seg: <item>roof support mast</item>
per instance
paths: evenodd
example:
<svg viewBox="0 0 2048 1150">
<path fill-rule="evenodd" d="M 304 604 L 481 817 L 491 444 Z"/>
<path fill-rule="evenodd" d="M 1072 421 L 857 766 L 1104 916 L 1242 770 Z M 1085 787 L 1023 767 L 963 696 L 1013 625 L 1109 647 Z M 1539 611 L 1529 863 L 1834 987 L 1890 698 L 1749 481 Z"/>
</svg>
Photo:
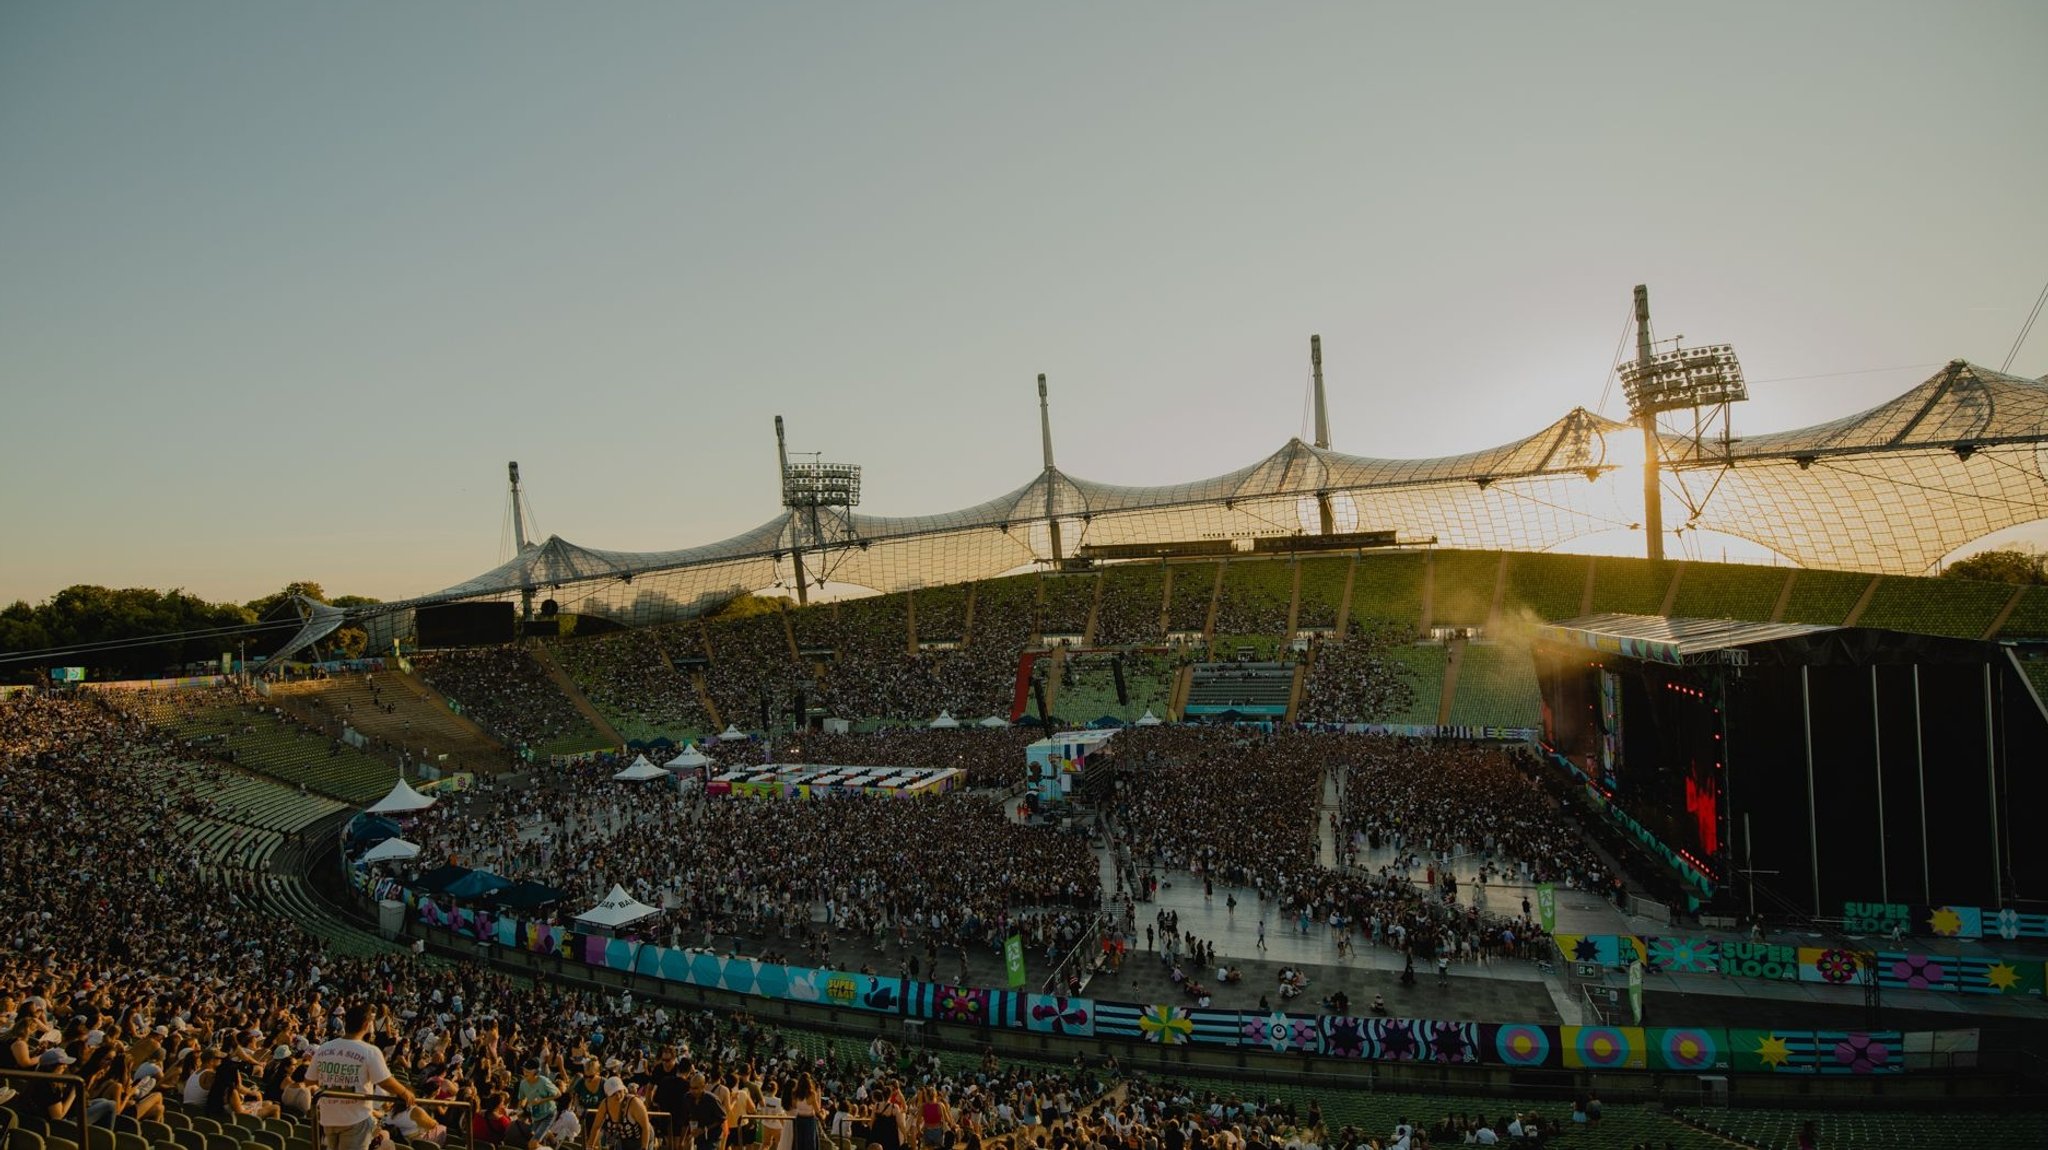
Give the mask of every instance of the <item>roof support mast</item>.
<svg viewBox="0 0 2048 1150">
<path fill-rule="evenodd" d="M 1661 477 L 1663 446 L 1659 417 L 1664 412 L 1692 411 L 1692 432 L 1678 432 L 1689 441 L 1674 452 L 1674 459 L 1695 469 L 1707 458 L 1705 430 L 1717 409 L 1723 420 L 1722 449 L 1726 460 L 1728 404 L 1746 399 L 1746 388 L 1738 359 L 1729 344 L 1683 347 L 1683 335 L 1672 339 L 1670 351 L 1655 353 L 1650 324 L 1647 286 L 1634 287 L 1633 309 L 1637 335 L 1636 360 L 1620 367 L 1620 377 L 1632 416 L 1639 422 L 1644 440 L 1643 487 L 1646 554 L 1652 561 L 1665 558 Z M 1678 494 L 1692 515 L 1674 534 L 1696 527 L 1703 503 L 1696 502 L 1681 483 Z"/>
<path fill-rule="evenodd" d="M 802 525 L 794 514 L 791 520 L 791 556 L 799 606 L 807 606 L 807 579 L 804 571 L 801 544 L 801 533 Z M 774 421 L 778 453 L 778 481 L 785 491 L 785 505 L 789 506 L 787 498 L 789 469 L 783 417 L 776 414 Z"/>
<path fill-rule="evenodd" d="M 515 543 L 515 556 L 523 556 L 529 548 L 525 527 L 524 506 L 519 467 L 517 461 L 508 461 L 508 468 L 512 519 Z M 520 590 L 521 604 L 520 620 L 531 620 L 534 588 L 529 580 L 523 580 Z"/>
<path fill-rule="evenodd" d="M 1314 446 L 1320 450 L 1327 450 L 1331 447 L 1326 404 L 1320 334 L 1311 334 L 1310 346 L 1313 381 L 1313 401 L 1315 428 Z M 1325 536 L 1335 534 L 1335 521 L 1329 493 L 1320 489 L 1315 496 L 1318 512 L 1320 533 Z"/>
<path fill-rule="evenodd" d="M 1313 390 L 1315 433 L 1314 447 L 1327 451 L 1331 446 L 1326 405 L 1321 342 L 1319 334 L 1312 334 L 1310 344 L 1313 378 Z"/>
<path fill-rule="evenodd" d="M 1049 417 L 1046 375 L 1041 372 L 1037 377 L 1038 394 L 1040 407 L 1045 489 L 1045 513 L 1048 524 L 1052 561 L 1056 569 L 1064 562 L 1060 525 L 1056 516 L 1055 481 L 1055 468 Z"/>
<path fill-rule="evenodd" d="M 1646 555 L 1652 561 L 1663 560 L 1664 554 L 1658 407 L 1647 404 L 1639 414 L 1644 440 L 1644 528 L 1647 546 Z M 1636 285 L 1634 289 L 1634 310 L 1637 335 L 1637 370 L 1646 372 L 1651 368 L 1652 352 L 1647 285 Z"/>
</svg>

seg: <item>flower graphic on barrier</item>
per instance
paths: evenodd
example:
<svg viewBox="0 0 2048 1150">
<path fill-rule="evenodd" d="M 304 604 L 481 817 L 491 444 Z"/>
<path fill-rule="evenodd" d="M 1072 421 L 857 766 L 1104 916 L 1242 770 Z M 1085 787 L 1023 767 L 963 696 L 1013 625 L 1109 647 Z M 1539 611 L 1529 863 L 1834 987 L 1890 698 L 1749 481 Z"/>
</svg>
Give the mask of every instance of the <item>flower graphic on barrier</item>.
<svg viewBox="0 0 2048 1150">
<path fill-rule="evenodd" d="M 1838 949 L 1825 949 L 1815 962 L 1815 967 L 1824 982 L 1835 985 L 1843 985 L 1856 980 L 1859 970 L 1859 964 L 1855 955 L 1849 951 Z"/>
<path fill-rule="evenodd" d="M 1835 1045 L 1833 1055 L 1836 1063 L 1849 1069 L 1851 1073 L 1866 1074 L 1888 1067 L 1890 1059 L 1890 1049 L 1886 1044 L 1865 1033 L 1852 1033 Z"/>
<path fill-rule="evenodd" d="M 975 1023 L 983 1021 L 986 1007 L 986 991 L 964 987 L 947 986 L 939 988 L 936 1005 L 936 1011 L 939 1018 L 948 1021 Z"/>
<path fill-rule="evenodd" d="M 1947 980 L 1947 971 L 1932 955 L 1902 955 L 1891 963 L 1890 972 L 1893 978 L 1908 987 L 1922 989 L 1944 985 Z"/>
<path fill-rule="evenodd" d="M 1165 1005 L 1154 1005 L 1146 1008 L 1137 1021 L 1144 1038 L 1148 1041 L 1164 1045 L 1186 1044 L 1193 1030 L 1193 1023 L 1184 1009 Z"/>
</svg>

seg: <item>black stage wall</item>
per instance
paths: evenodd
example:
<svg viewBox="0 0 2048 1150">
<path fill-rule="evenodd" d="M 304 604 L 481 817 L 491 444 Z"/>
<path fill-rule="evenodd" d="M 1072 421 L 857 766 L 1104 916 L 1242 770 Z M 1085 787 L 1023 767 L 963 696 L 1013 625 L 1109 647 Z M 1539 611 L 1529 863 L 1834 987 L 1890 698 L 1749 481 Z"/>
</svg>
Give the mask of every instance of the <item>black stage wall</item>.
<svg viewBox="0 0 2048 1150">
<path fill-rule="evenodd" d="M 1536 649 L 1547 742 L 1592 777 L 1613 804 L 1711 875 L 1722 911 L 1746 912 L 1753 870 L 1759 911 L 1836 915 L 1845 901 L 2001 906 L 2048 903 L 2048 854 L 2033 831 L 2037 812 L 2048 810 L 2048 723 L 2002 646 L 1865 629 L 1837 629 L 1791 638 L 1742 644 L 1683 665 L 1545 641 Z"/>
</svg>

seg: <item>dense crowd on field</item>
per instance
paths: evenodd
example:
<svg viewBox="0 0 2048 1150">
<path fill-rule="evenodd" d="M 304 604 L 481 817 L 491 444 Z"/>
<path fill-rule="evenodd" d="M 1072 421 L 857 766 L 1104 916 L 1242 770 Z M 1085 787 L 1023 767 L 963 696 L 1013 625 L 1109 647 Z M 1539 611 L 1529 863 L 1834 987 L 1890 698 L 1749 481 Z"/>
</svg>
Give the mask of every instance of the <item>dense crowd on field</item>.
<svg viewBox="0 0 2048 1150">
<path fill-rule="evenodd" d="M 1602 892 L 1613 878 L 1579 832 L 1576 819 L 1538 784 L 1534 764 L 1523 749 L 1440 741 L 1366 739 L 1357 741 L 1346 754 L 1340 832 L 1349 850 L 1391 848 L 1409 859 L 1409 866 L 1443 870 L 1458 859 L 1477 858 L 1481 881 L 1500 881 L 1521 886 L 1544 882 Z"/>
<path fill-rule="evenodd" d="M 1071 944 L 1089 924 L 1100 902 L 1097 860 L 1086 837 L 1047 826 L 1022 826 L 985 797 L 961 793 L 917 799 L 879 798 L 818 801 L 706 798 L 699 788 L 643 787 L 624 793 L 603 774 L 557 771 L 510 797 L 483 789 L 436 805 L 408 832 L 426 848 L 423 866 L 454 860 L 510 879 L 538 881 L 567 891 L 584 906 L 619 883 L 647 904 L 671 909 L 661 930 L 674 944 L 756 952 L 829 966 L 835 945 L 891 952 L 907 973 L 934 972 L 941 957 L 957 964 L 971 951 L 995 954 L 1008 934 L 1019 930 L 1040 947 L 1062 938 Z"/>
</svg>

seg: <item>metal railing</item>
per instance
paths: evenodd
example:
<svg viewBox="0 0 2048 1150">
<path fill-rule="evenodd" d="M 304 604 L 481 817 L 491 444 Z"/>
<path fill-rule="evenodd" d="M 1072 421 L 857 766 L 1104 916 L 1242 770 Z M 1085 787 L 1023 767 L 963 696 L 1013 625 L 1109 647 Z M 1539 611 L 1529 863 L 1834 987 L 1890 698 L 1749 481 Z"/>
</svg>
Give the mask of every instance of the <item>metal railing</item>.
<svg viewBox="0 0 2048 1150">
<path fill-rule="evenodd" d="M 74 1073 L 0 1069 L 0 1080 L 42 1081 L 70 1085 L 72 1089 L 72 1108 L 69 1118 L 75 1122 L 78 1135 L 77 1150 L 92 1150 L 85 1079 Z M 45 1114 L 34 1114 L 39 1123 L 36 1133 L 53 1128 Z M 114 1140 L 111 1124 L 103 1141 L 105 1146 L 112 1147 Z M 15 1113 L 20 1114 L 18 1106 Z"/>
<path fill-rule="evenodd" d="M 320 1104 L 323 1100 L 358 1101 L 388 1105 L 400 1102 L 394 1095 L 316 1089 L 308 1115 L 309 1144 L 312 1150 L 322 1150 Z M 466 1100 L 416 1097 L 411 1105 L 422 1108 L 436 1108 L 456 1111 L 460 1121 L 461 1144 L 469 1150 L 475 1150 L 474 1123 L 470 1120 L 475 1106 Z M 453 1141 L 453 1138 L 444 1140 L 443 1146 Z"/>
</svg>

